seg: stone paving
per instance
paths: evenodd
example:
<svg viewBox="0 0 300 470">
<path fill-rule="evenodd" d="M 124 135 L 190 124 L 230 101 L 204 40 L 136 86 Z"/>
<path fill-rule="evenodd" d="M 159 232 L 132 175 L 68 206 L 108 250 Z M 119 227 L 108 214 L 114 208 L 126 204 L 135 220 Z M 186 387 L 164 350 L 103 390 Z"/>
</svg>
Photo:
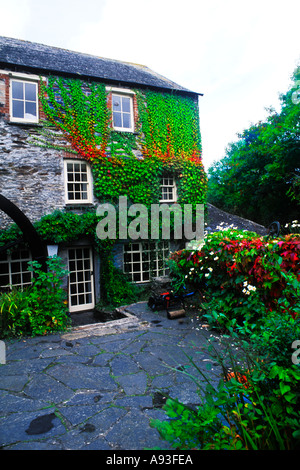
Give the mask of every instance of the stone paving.
<svg viewBox="0 0 300 470">
<path fill-rule="evenodd" d="M 188 359 L 187 355 L 214 380 L 219 380 L 220 371 L 205 349 L 210 332 L 203 328 L 195 328 L 195 324 L 189 316 L 179 320 L 167 320 L 165 312 L 151 312 L 145 303 L 139 303 L 127 308 L 128 316 L 125 320 L 75 329 L 63 334 L 38 337 L 6 342 L 6 364 L 0 366 L 0 445 L 1 449 L 26 450 L 137 450 L 156 447 L 168 449 L 168 444 L 160 439 L 157 430 L 150 427 L 149 422 L 151 418 L 167 419 L 162 407 L 167 396 L 175 398 L 186 404 L 195 405 L 201 403 L 195 382 L 181 371 L 188 371 L 199 379 L 199 374 Z M 213 368 L 208 372 L 206 366 L 209 362 Z"/>
</svg>

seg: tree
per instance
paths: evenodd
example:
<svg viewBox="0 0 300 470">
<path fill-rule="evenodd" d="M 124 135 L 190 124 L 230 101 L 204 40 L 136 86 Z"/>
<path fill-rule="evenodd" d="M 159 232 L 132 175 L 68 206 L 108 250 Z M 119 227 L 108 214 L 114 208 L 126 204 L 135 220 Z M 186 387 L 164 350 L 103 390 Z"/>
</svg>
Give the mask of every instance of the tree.
<svg viewBox="0 0 300 470">
<path fill-rule="evenodd" d="M 283 224 L 299 217 L 300 199 L 300 66 L 294 71 L 292 87 L 284 94 L 280 95 L 281 109 L 278 113 L 271 109 L 266 120 L 251 126 L 238 135 L 238 140 L 228 146 L 225 157 L 218 162 L 214 163 L 208 171 L 209 182 L 208 189 L 208 201 L 223 209 L 266 225 L 274 220 L 278 220 Z"/>
</svg>

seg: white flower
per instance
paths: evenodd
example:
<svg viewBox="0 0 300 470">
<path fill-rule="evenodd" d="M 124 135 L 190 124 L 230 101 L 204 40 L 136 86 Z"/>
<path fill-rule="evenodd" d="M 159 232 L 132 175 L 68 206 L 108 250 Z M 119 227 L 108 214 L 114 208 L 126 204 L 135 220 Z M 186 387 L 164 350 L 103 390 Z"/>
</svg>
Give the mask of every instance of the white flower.
<svg viewBox="0 0 300 470">
<path fill-rule="evenodd" d="M 215 261 L 219 259 L 219 257 L 217 255 L 214 259 Z"/>
<path fill-rule="evenodd" d="M 205 277 L 209 277 L 209 275 L 211 274 L 207 273 L 206 272 Z"/>
<path fill-rule="evenodd" d="M 248 290 L 252 291 L 256 291 L 256 287 L 251 285 L 249 285 L 248 288 Z"/>
<path fill-rule="evenodd" d="M 213 268 L 209 267 L 208 269 L 211 273 L 213 270 Z"/>
</svg>

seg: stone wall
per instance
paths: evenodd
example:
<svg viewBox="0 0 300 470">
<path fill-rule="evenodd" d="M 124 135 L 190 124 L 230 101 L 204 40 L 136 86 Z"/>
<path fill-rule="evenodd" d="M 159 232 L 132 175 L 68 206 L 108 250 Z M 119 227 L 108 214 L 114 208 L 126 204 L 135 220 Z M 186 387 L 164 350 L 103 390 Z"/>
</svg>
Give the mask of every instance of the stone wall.
<svg viewBox="0 0 300 470">
<path fill-rule="evenodd" d="M 37 147 L 32 144 L 32 139 L 38 132 L 34 126 L 19 125 L 7 123 L 4 119 L 0 117 L 0 193 L 17 205 L 33 223 L 42 216 L 52 212 L 56 209 L 61 209 L 65 206 L 64 199 L 63 158 L 63 153 L 56 150 Z M 2 212 L 0 212 L 0 228 L 4 228 L 12 221 Z"/>
</svg>

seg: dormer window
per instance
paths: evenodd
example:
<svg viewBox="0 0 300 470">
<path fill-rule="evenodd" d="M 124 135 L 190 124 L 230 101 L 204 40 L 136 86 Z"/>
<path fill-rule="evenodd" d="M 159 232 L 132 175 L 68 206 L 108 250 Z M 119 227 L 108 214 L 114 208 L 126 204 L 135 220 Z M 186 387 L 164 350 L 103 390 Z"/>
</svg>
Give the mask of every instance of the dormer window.
<svg viewBox="0 0 300 470">
<path fill-rule="evenodd" d="M 16 122 L 21 122 L 38 123 L 38 83 L 33 81 L 29 81 L 18 79 L 11 79 L 10 86 L 10 101 L 11 105 L 10 107 L 11 121 Z"/>
<path fill-rule="evenodd" d="M 112 104 L 113 122 L 113 126 L 115 130 L 129 132 L 133 132 L 134 128 L 133 119 L 133 103 L 132 96 L 120 94 L 112 93 Z"/>
<path fill-rule="evenodd" d="M 160 183 L 160 192 L 161 190 L 160 198 L 160 202 L 165 203 L 172 202 L 176 202 L 177 200 L 177 193 L 176 184 L 174 176 L 165 176 L 161 178 Z"/>
</svg>

